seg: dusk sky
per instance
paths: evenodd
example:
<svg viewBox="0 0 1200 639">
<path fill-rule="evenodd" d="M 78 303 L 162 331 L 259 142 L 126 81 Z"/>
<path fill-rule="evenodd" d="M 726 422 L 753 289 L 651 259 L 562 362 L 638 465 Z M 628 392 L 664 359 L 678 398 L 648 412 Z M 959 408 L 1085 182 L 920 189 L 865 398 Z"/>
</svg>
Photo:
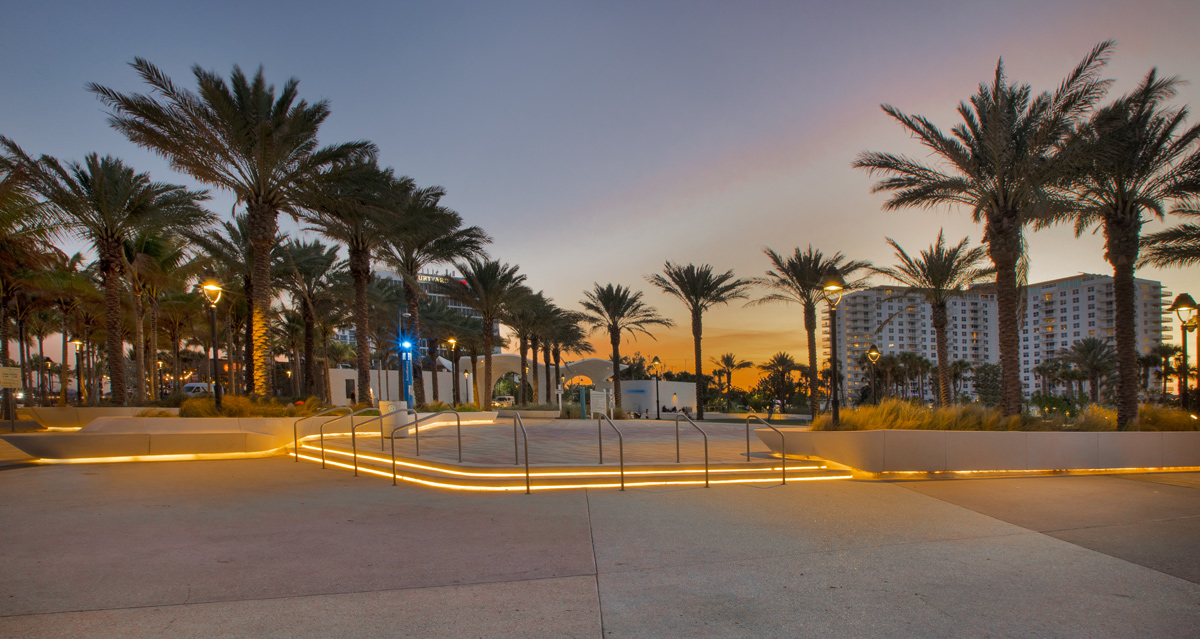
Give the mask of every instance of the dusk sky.
<svg viewBox="0 0 1200 639">
<path fill-rule="evenodd" d="M 681 303 L 653 291 L 645 279 L 666 261 L 708 263 L 744 276 L 760 276 L 767 267 L 763 247 L 789 253 L 801 245 L 891 265 L 890 236 L 913 253 L 933 242 L 941 226 L 953 242 L 967 235 L 977 244 L 982 232 L 963 211 L 881 211 L 884 196 L 870 193 L 873 180 L 850 164 L 862 150 L 926 153 L 878 108 L 885 102 L 949 128 L 956 123 L 954 108 L 992 74 L 1001 56 L 1012 79 L 1049 91 L 1101 39 L 1119 42 L 1106 74 L 1116 80 L 1111 96 L 1130 90 L 1151 67 L 1188 80 L 1175 103 L 1200 106 L 1200 4 L 1194 1 L 1064 2 L 504 2 L 370 3 L 342 2 L 68 3 L 50 1 L 6 3 L 0 24 L 5 51 L 0 71 L 0 131 L 31 153 L 76 160 L 91 152 L 116 155 L 160 180 L 196 184 L 108 127 L 105 110 L 83 85 L 94 82 L 123 91 L 145 91 L 128 62 L 145 57 L 183 86 L 193 87 L 192 64 L 227 75 L 235 64 L 251 72 L 260 64 L 276 86 L 296 76 L 303 99 L 329 99 L 333 112 L 320 133 L 324 144 L 365 138 L 380 146 L 380 161 L 424 185 L 441 184 L 449 193 L 443 202 L 495 237 L 490 255 L 519 265 L 530 286 L 572 310 L 593 282 L 632 285 L 679 326 L 623 346 L 623 352 L 659 356 L 674 370 L 691 370 L 691 335 Z M 787 306 L 746 308 L 740 302 L 706 315 L 704 359 L 729 351 L 759 364 L 782 349 L 802 361 L 806 349 L 799 309 Z M 1029 235 L 1034 281 L 1085 273 L 1112 273 L 1102 258 L 1102 235 L 1075 236 L 1067 227 Z M 1200 294 L 1195 268 L 1139 271 L 1139 277 L 1162 280 L 1171 292 Z M 229 193 L 214 192 L 213 210 L 227 217 L 233 202 Z M 758 375 L 747 373 L 734 380 L 744 386 Z M 599 339 L 598 356 L 607 356 L 607 340 Z"/>
</svg>

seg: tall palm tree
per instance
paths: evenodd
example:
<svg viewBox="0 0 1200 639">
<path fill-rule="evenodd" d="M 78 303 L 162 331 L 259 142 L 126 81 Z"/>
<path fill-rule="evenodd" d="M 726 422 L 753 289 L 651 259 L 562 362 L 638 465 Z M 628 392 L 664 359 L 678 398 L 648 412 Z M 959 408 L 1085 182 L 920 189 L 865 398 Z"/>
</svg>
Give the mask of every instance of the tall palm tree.
<svg viewBox="0 0 1200 639">
<path fill-rule="evenodd" d="M 307 229 L 346 246 L 348 254 L 348 268 L 353 284 L 352 316 L 355 324 L 357 384 L 361 391 L 359 399 L 372 406 L 376 405 L 370 383 L 370 313 L 367 290 L 371 280 L 371 264 L 376 250 L 385 245 L 385 232 L 399 221 L 401 215 L 398 204 L 408 196 L 414 186 L 411 178 L 395 176 L 391 169 L 381 169 L 373 161 L 337 165 L 322 174 L 318 180 L 304 189 L 303 200 L 305 208 L 299 212 L 299 217 L 309 224 Z"/>
<path fill-rule="evenodd" d="M 326 245 L 317 240 L 309 242 L 291 240 L 282 246 L 280 258 L 275 268 L 275 276 L 299 303 L 304 330 L 303 337 L 303 375 L 301 383 L 301 393 L 309 397 L 316 394 L 315 342 L 319 324 L 318 317 L 319 309 L 328 304 L 328 300 L 333 297 L 338 275 L 343 265 L 339 260 L 339 247 Z M 360 390 L 359 397 L 363 397 L 366 391 Z"/>
<path fill-rule="evenodd" d="M 776 400 L 783 404 L 787 402 L 795 388 L 790 374 L 801 369 L 791 355 L 783 351 L 777 353 L 765 363 L 758 365 L 758 369 L 764 373 L 769 387 Z"/>
<path fill-rule="evenodd" d="M 938 391 L 940 406 L 950 405 L 950 377 L 946 330 L 948 324 L 947 309 L 949 301 L 964 294 L 970 285 L 984 281 L 990 277 L 992 271 L 982 266 L 987 257 L 983 247 L 969 248 L 969 238 L 964 238 L 954 247 L 947 246 L 943 231 L 939 231 L 939 235 L 935 243 L 915 257 L 910 256 L 895 240 L 887 238 L 889 245 L 894 249 L 898 264 L 894 267 L 873 268 L 872 270 L 895 280 L 923 297 L 932 308 L 932 323 L 935 333 L 939 387 Z"/>
<path fill-rule="evenodd" d="M 718 274 L 713 272 L 713 267 L 708 264 L 697 266 L 693 264 L 679 265 L 666 261 L 662 274 L 655 274 L 647 278 L 651 284 L 684 303 L 690 316 L 693 339 L 696 376 L 695 387 L 697 402 L 697 418 L 702 420 L 704 416 L 705 392 L 705 377 L 702 373 L 702 350 L 703 314 L 713 306 L 727 304 L 734 299 L 748 299 L 748 293 L 755 280 L 736 278 L 732 270 Z"/>
<path fill-rule="evenodd" d="M 508 307 L 516 301 L 521 293 L 525 276 L 518 273 L 518 266 L 471 255 L 454 265 L 463 278 L 441 282 L 438 286 L 438 291 L 480 314 L 483 332 L 484 377 L 482 407 L 485 411 L 491 409 L 492 385 L 492 355 L 496 337 L 493 328 Z"/>
<path fill-rule="evenodd" d="M 64 166 L 56 159 L 44 155 L 35 161 L 8 139 L 0 137 L 0 141 L 27 169 L 33 182 L 33 189 L 55 210 L 63 229 L 91 243 L 99 257 L 101 276 L 105 293 L 105 318 L 109 373 L 113 403 L 123 405 L 126 400 L 126 384 L 122 343 L 120 286 L 125 269 L 123 242 L 139 231 L 152 233 L 202 227 L 212 222 L 212 215 L 199 205 L 209 197 L 206 193 L 171 184 L 152 182 L 147 173 L 137 173 L 116 158 L 91 154 L 81 163 L 72 162 Z"/>
<path fill-rule="evenodd" d="M 1182 351 L 1178 345 L 1164 344 L 1160 343 L 1150 349 L 1149 354 L 1159 359 L 1162 362 L 1160 367 L 1162 383 L 1162 394 L 1164 397 L 1167 393 L 1167 385 L 1169 377 L 1168 372 L 1173 370 L 1170 361 Z"/>
<path fill-rule="evenodd" d="M 717 366 L 716 372 L 724 375 L 726 379 L 725 387 L 726 395 L 726 404 L 731 406 L 732 376 L 735 371 L 749 369 L 755 365 L 747 360 L 740 359 L 733 353 L 726 353 L 718 357 L 709 359 L 711 363 Z"/>
<path fill-rule="evenodd" d="M 1091 403 L 1099 403 L 1100 378 L 1111 373 L 1115 369 L 1117 362 L 1117 352 L 1108 341 L 1093 337 L 1089 337 L 1077 341 L 1068 349 L 1061 351 L 1059 357 L 1064 361 L 1074 366 L 1085 375 L 1089 385 Z"/>
<path fill-rule="evenodd" d="M 231 191 L 246 207 L 249 239 L 253 249 L 251 315 L 255 359 L 253 392 L 269 398 L 273 393 L 269 322 L 271 314 L 270 257 L 277 240 L 279 211 L 295 211 L 302 188 L 335 163 L 375 157 L 375 145 L 362 141 L 319 147 L 316 133 L 331 111 L 326 100 L 310 104 L 298 98 L 298 80 L 290 78 L 276 96 L 275 86 L 267 83 L 261 66 L 251 78 L 235 65 L 228 83 L 217 74 L 195 66 L 192 70 L 197 86 L 195 93 L 179 86 L 146 59 L 136 58 L 131 66 L 151 90 L 146 94 L 126 94 L 92 83 L 87 86 L 111 111 L 109 123 L 136 144 L 164 156 L 174 168 L 205 183 Z"/>
<path fill-rule="evenodd" d="M 594 349 L 587 337 L 587 333 L 581 325 L 584 320 L 582 315 L 577 312 L 563 310 L 560 321 L 553 327 L 548 348 L 552 354 L 556 378 L 562 380 L 561 366 L 562 354 L 581 355 L 593 353 Z"/>
<path fill-rule="evenodd" d="M 411 334 L 420 335 L 421 323 L 418 301 L 427 295 L 420 284 L 421 273 L 433 265 L 451 263 L 456 260 L 483 257 L 483 248 L 492 239 L 478 226 L 463 227 L 462 215 L 440 204 L 440 199 L 446 194 L 443 188 L 434 186 L 412 190 L 404 200 L 402 207 L 404 215 L 400 224 L 392 225 L 387 234 L 387 246 L 380 256 L 400 277 L 403 282 L 406 302 L 405 307 L 410 315 L 406 328 Z M 424 388 L 418 367 L 414 387 L 416 403 L 425 403 Z"/>
<path fill-rule="evenodd" d="M 1178 78 L 1159 78 L 1153 68 L 1134 90 L 1097 111 L 1074 140 L 1080 146 L 1077 173 L 1066 187 L 1073 207 L 1051 221 L 1073 220 L 1077 237 L 1093 225 L 1100 225 L 1106 241 L 1105 257 L 1113 269 L 1113 281 L 1117 362 L 1117 422 L 1119 430 L 1129 429 L 1138 415 L 1137 310 L 1134 270 L 1138 261 L 1142 227 L 1147 218 L 1163 218 L 1167 203 L 1193 204 L 1200 192 L 1200 125 L 1186 127 L 1187 108 L 1171 108 L 1164 103 L 1175 96 Z"/>
<path fill-rule="evenodd" d="M 671 327 L 675 325 L 672 321 L 659 315 L 656 309 L 642 301 L 642 293 L 619 285 L 609 284 L 602 286 L 594 282 L 594 290 L 584 292 L 585 297 L 580 303 L 585 310 L 580 320 L 591 327 L 593 332 L 600 330 L 607 331 L 611 348 L 612 379 L 614 384 L 615 408 L 622 411 L 622 402 L 620 372 L 620 343 L 623 332 L 635 337 L 639 333 L 654 338 L 648 329 L 654 326 Z"/>
<path fill-rule="evenodd" d="M 67 345 L 70 340 L 70 323 L 78 306 L 91 295 L 94 289 L 79 270 L 83 262 L 82 254 L 77 253 L 69 257 L 57 256 L 50 268 L 40 272 L 36 285 L 57 308 L 61 322 L 60 333 L 62 337 L 61 344 L 60 362 L 67 363 Z M 61 390 L 58 402 L 59 407 L 65 407 L 67 402 L 68 370 L 66 366 L 60 369 L 59 385 Z"/>
<path fill-rule="evenodd" d="M 1114 43 L 1105 41 L 1097 45 L 1066 78 L 1055 93 L 1033 96 L 1030 85 L 1009 84 L 1001 60 L 990 85 L 981 84 L 977 93 L 957 108 L 962 121 L 947 135 L 924 117 L 907 115 L 887 104 L 881 108 L 918 139 L 940 162 L 940 167 L 892 153 L 867 152 L 860 155 L 853 166 L 889 176 L 877 183 L 873 190 L 893 193 L 883 206 L 888 209 L 963 205 L 971 210 L 975 221 L 984 223 L 984 240 L 996 272 L 1002 400 L 1004 415 L 1020 414 L 1021 402 L 1018 265 L 1023 257 L 1023 228 L 1033 220 L 1052 214 L 1059 204 L 1047 189 L 1066 175 L 1071 162 L 1059 154 L 1061 144 L 1073 127 L 1104 93 L 1110 83 L 1098 76 Z"/>
<path fill-rule="evenodd" d="M 1185 222 L 1165 230 L 1143 236 L 1142 241 L 1143 252 L 1142 263 L 1161 267 L 1170 266 L 1182 267 L 1200 264 L 1200 223 Z M 1174 213 L 1192 219 L 1200 219 L 1200 208 L 1177 208 Z"/>
<path fill-rule="evenodd" d="M 808 350 L 808 364 L 806 368 L 810 407 L 815 418 L 818 411 L 818 397 L 820 386 L 817 380 L 817 305 L 822 299 L 822 280 L 829 271 L 838 271 L 848 279 L 857 271 L 869 268 L 869 262 L 850 260 L 840 252 L 828 256 L 809 245 L 806 251 L 802 251 L 797 247 L 791 256 L 784 256 L 769 248 L 763 249 L 772 266 L 761 279 L 756 280 L 760 284 L 774 291 L 751 304 L 760 304 L 781 302 L 801 305 Z M 847 288 L 859 288 L 865 285 L 865 279 L 847 283 Z"/>
</svg>

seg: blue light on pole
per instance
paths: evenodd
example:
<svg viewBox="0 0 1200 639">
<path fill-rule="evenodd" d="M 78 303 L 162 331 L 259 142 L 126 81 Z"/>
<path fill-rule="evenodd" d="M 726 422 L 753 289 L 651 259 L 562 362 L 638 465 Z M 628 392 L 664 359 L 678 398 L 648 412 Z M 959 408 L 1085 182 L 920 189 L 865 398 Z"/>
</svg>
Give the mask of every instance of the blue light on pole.
<svg viewBox="0 0 1200 639">
<path fill-rule="evenodd" d="M 406 406 L 410 408 L 414 408 L 413 397 L 412 346 L 412 342 L 405 340 L 400 345 L 403 349 L 402 353 L 403 369 L 403 393 Z"/>
</svg>

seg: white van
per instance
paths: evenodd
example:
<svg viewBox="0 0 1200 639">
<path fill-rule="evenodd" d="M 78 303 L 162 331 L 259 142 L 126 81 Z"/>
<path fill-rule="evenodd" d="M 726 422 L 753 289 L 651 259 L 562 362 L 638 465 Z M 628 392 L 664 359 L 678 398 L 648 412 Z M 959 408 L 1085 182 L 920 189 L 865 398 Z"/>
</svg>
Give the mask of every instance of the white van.
<svg viewBox="0 0 1200 639">
<path fill-rule="evenodd" d="M 211 383 L 188 383 L 184 385 L 182 390 L 185 397 L 187 398 L 206 397 L 211 395 L 213 390 Z"/>
<path fill-rule="evenodd" d="M 515 403 L 515 398 L 512 396 L 502 395 L 504 396 L 496 396 L 492 398 L 493 405 L 503 408 L 506 407 L 512 407 Z"/>
</svg>

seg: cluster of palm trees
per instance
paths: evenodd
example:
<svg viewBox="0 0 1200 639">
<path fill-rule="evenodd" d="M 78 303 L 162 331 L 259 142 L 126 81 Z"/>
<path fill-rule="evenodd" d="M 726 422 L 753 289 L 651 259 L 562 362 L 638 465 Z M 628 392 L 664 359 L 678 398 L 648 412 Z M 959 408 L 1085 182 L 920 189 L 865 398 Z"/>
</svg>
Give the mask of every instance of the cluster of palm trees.
<svg viewBox="0 0 1200 639">
<path fill-rule="evenodd" d="M 1180 79 L 1159 77 L 1152 69 L 1133 91 L 1101 105 L 1111 81 L 1101 74 L 1115 43 L 1106 41 L 1097 45 L 1063 80 L 1058 90 L 1035 95 L 1029 85 L 1009 82 L 1002 63 L 997 65 L 994 78 L 957 109 L 962 121 L 947 134 L 924 117 L 908 115 L 887 104 L 882 108 L 925 146 L 937 162 L 931 163 L 894 153 L 863 152 L 854 165 L 884 177 L 874 188 L 891 194 L 886 209 L 964 205 L 984 227 L 983 239 L 995 278 L 999 323 L 1002 407 L 1006 415 L 1019 414 L 1022 402 L 1019 365 L 1020 285 L 1025 258 L 1024 229 L 1072 222 L 1078 234 L 1098 225 L 1105 237 L 1105 258 L 1113 268 L 1114 285 L 1118 427 L 1127 429 L 1136 417 L 1139 374 L 1136 346 L 1134 268 L 1145 259 L 1160 265 L 1196 263 L 1196 225 L 1187 225 L 1143 238 L 1143 224 L 1169 212 L 1195 216 L 1200 188 L 1200 126 L 1186 124 L 1187 109 L 1170 105 Z"/>
<path fill-rule="evenodd" d="M 222 222 L 205 208 L 209 193 L 156 181 L 115 158 L 93 154 L 78 163 L 30 155 L 14 141 L 0 136 L 0 358 L 7 363 L 10 324 L 16 328 L 23 369 L 33 358 L 26 341 L 53 330 L 81 341 L 92 401 L 106 372 L 114 403 L 160 396 L 159 352 L 168 347 L 172 380 L 183 379 L 187 342 L 203 343 L 203 301 L 194 289 L 204 273 L 225 283 L 224 345 L 231 391 L 259 396 L 328 394 L 322 370 L 349 355 L 332 339 L 336 329 L 352 325 L 356 336 L 352 362 L 363 401 L 371 402 L 370 368 L 389 366 L 395 344 L 412 334 L 449 347 L 455 364 L 463 353 L 485 362 L 474 396 L 490 407 L 496 324 L 509 325 L 522 361 L 521 403 L 548 401 L 562 353 L 588 353 L 587 331 L 608 336 L 616 402 L 620 409 L 620 341 L 674 325 L 630 286 L 595 283 L 580 302 L 582 312 L 567 310 L 528 286 L 518 267 L 487 256 L 488 235 L 442 204 L 443 189 L 423 186 L 377 163 L 377 148 L 367 140 L 320 146 L 317 133 L 330 112 L 328 103 L 302 101 L 294 78 L 279 88 L 236 67 L 228 79 L 196 66 L 193 90 L 179 86 L 146 59 L 131 64 L 149 91 L 127 94 L 95 84 L 88 86 L 107 108 L 113 128 L 203 184 L 233 193 L 239 213 Z M 764 249 L 770 265 L 763 276 L 745 279 L 707 265 L 667 263 L 646 281 L 684 306 L 693 332 L 698 416 L 708 401 L 702 346 L 704 313 L 733 301 L 797 304 L 807 336 L 808 364 L 798 365 L 784 352 L 760 367 L 768 386 L 797 372 L 814 410 L 825 382 L 817 365 L 817 312 L 830 274 L 842 276 L 847 290 L 865 287 L 871 274 L 889 277 L 931 304 L 937 349 L 937 394 L 942 404 L 952 402 L 957 371 L 946 350 L 946 302 L 977 282 L 994 282 L 998 302 L 1002 408 L 1011 415 L 1022 408 L 1018 360 L 1021 288 L 1028 268 L 1024 230 L 1070 221 L 1079 233 L 1098 225 L 1106 239 L 1105 257 L 1113 267 L 1116 314 L 1115 372 L 1118 421 L 1125 428 L 1135 416 L 1140 366 L 1135 347 L 1133 270 L 1138 264 L 1185 265 L 1200 263 L 1200 227 L 1190 222 L 1144 237 L 1141 228 L 1152 217 L 1200 215 L 1200 126 L 1185 126 L 1186 110 L 1169 105 L 1179 81 L 1150 72 L 1133 91 L 1101 106 L 1110 81 L 1100 77 L 1113 43 L 1097 44 L 1054 92 L 1034 95 L 1030 86 L 1010 82 L 999 64 L 993 79 L 958 108 L 962 121 L 946 134 L 925 118 L 882 107 L 933 153 L 934 164 L 891 153 L 864 152 L 854 165 L 884 177 L 874 188 L 890 194 L 886 208 L 966 205 L 984 226 L 982 247 L 948 243 L 942 233 L 928 249 L 912 256 L 891 239 L 898 265 L 884 268 L 810 247 L 786 252 Z M 878 365 L 894 386 L 925 379 L 929 364 L 898 361 Z M 753 365 L 728 354 L 714 360 L 719 391 L 731 392 L 733 372 Z M 52 247 L 65 235 L 86 241 L 97 258 L 89 265 Z M 321 240 L 292 239 L 280 233 L 277 220 L 282 211 Z M 422 282 L 422 274 L 437 264 L 452 265 L 462 276 Z M 475 313 L 474 321 L 426 294 L 426 287 Z M 422 366 L 416 367 L 416 401 L 425 403 Z M 275 379 L 280 355 L 289 361 L 287 382 Z M 373 275 L 383 265 L 398 275 L 395 281 Z M 438 371 L 437 348 L 430 348 L 428 368 Z M 749 300 L 754 286 L 766 287 L 767 295 Z M 430 390 L 440 399 L 436 373 Z"/>
</svg>

